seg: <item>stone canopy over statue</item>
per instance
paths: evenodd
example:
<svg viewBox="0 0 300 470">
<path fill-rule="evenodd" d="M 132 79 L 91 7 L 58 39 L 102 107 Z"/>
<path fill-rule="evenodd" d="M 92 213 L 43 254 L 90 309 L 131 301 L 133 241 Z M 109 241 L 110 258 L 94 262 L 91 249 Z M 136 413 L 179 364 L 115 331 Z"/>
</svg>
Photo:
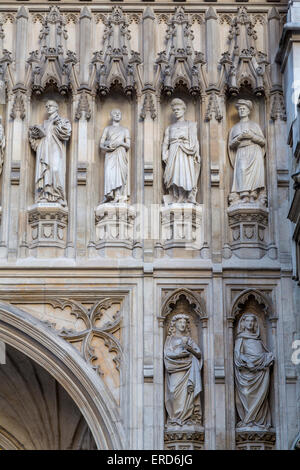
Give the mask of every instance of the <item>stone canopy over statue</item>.
<svg viewBox="0 0 300 470">
<path fill-rule="evenodd" d="M 116 203 L 125 202 L 127 199 L 127 194 L 128 162 L 127 153 L 130 147 L 130 135 L 128 129 L 120 125 L 122 117 L 121 111 L 118 109 L 113 109 L 110 114 L 112 119 L 112 124 L 105 128 L 100 143 L 100 148 L 105 152 L 104 184 L 104 203 L 109 202 Z"/>
<path fill-rule="evenodd" d="M 164 179 L 164 183 L 168 193 L 164 198 L 164 203 L 196 203 L 197 186 L 200 170 L 200 163 L 199 144 L 197 136 L 197 124 L 194 122 L 186 121 L 184 117 L 186 108 L 184 101 L 176 98 L 171 101 L 171 105 L 176 122 L 168 127 L 165 132 L 162 148 L 162 159 L 165 164 Z"/>
<path fill-rule="evenodd" d="M 31 146 L 36 153 L 35 191 L 35 203 L 58 203 L 62 206 L 66 206 L 65 182 L 66 174 L 66 143 L 69 139 L 71 134 L 71 125 L 68 119 L 62 118 L 58 113 L 58 104 L 52 100 L 48 100 L 45 106 L 49 118 L 41 125 L 31 126 L 29 130 L 29 138 Z"/>
<path fill-rule="evenodd" d="M 202 415 L 200 399 L 200 393 L 202 389 L 201 373 L 202 363 L 202 355 L 200 349 L 190 336 L 189 325 L 189 316 L 180 312 L 173 317 L 170 324 L 164 348 L 164 360 L 166 372 L 165 383 L 165 404 L 167 412 L 167 426 L 202 425 Z"/>
<path fill-rule="evenodd" d="M 271 417 L 268 399 L 270 380 L 270 368 L 274 361 L 274 357 L 263 342 L 261 338 L 259 324 L 256 315 L 246 312 L 240 319 L 235 343 L 234 356 L 235 381 L 236 389 L 236 405 L 238 416 L 237 428 L 245 430 L 268 430 L 271 426 Z"/>
<path fill-rule="evenodd" d="M 235 124 L 230 131 L 228 144 L 228 148 L 231 163 L 234 169 L 232 192 L 229 198 L 230 203 L 242 200 L 242 202 L 253 202 L 258 198 L 264 204 L 266 199 L 265 190 L 264 156 L 265 152 L 264 147 L 266 142 L 259 124 L 252 121 L 249 118 L 253 105 L 251 100 L 239 99 L 236 104 L 240 119 L 239 123 Z"/>
</svg>

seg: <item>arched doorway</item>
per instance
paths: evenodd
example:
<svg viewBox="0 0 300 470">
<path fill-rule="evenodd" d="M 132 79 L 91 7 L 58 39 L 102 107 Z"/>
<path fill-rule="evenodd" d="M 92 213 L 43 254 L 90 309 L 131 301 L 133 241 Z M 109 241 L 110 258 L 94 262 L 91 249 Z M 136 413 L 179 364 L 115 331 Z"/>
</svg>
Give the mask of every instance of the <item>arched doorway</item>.
<svg viewBox="0 0 300 470">
<path fill-rule="evenodd" d="M 15 449 L 38 450 L 95 450 L 97 447 L 94 439 L 84 418 L 79 409 L 63 387 L 43 368 L 27 356 L 11 346 L 6 344 L 6 362 L 0 368 L 0 448 L 7 450 Z"/>
<path fill-rule="evenodd" d="M 98 449 L 122 449 L 126 447 L 124 433 L 119 414 L 107 388 L 102 380 L 73 347 L 61 338 L 46 325 L 22 310 L 8 304 L 0 303 L 0 339 L 8 345 L 22 353 L 44 369 L 58 382 L 76 404 L 89 428 Z M 5 438 L 9 440 L 9 435 Z"/>
</svg>

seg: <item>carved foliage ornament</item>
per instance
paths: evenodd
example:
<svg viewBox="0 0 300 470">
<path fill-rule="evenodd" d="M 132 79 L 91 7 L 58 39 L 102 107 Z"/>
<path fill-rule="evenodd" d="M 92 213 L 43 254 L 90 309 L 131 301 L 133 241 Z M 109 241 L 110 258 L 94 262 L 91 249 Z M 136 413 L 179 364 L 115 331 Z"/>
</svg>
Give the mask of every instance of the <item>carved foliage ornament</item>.
<svg viewBox="0 0 300 470">
<path fill-rule="evenodd" d="M 66 21 L 57 6 L 51 6 L 49 12 L 42 21 L 42 28 L 39 36 L 40 42 L 40 49 L 31 52 L 28 60 L 31 70 L 32 89 L 35 93 L 40 94 L 44 91 L 48 84 L 55 84 L 61 94 L 66 94 L 74 80 L 74 66 L 77 62 L 75 53 L 67 49 L 66 42 L 68 35 L 65 27 Z"/>
<path fill-rule="evenodd" d="M 286 113 L 284 98 L 282 94 L 280 93 L 275 93 L 271 98 L 271 112 L 270 116 L 273 121 L 278 120 L 286 121 L 287 118 Z"/>
<path fill-rule="evenodd" d="M 94 56 L 92 62 L 96 70 L 96 82 L 101 95 L 106 95 L 112 85 L 117 84 L 122 87 L 126 94 L 131 95 L 136 87 L 137 83 L 137 67 L 141 62 L 140 53 L 131 50 L 130 40 L 129 23 L 121 8 L 122 7 L 113 7 L 112 12 L 108 17 L 104 17 L 103 21 L 105 25 L 105 29 L 103 39 L 104 41 L 102 50 L 94 52 Z"/>
<path fill-rule="evenodd" d="M 95 366 L 93 363 L 98 358 L 92 345 L 93 338 L 98 337 L 104 341 L 104 345 L 108 348 L 108 352 L 116 354 L 113 359 L 116 369 L 119 370 L 122 356 L 122 348 L 120 343 L 115 334 L 120 328 L 121 320 L 121 314 L 119 310 L 113 317 L 113 320 L 107 322 L 100 326 L 96 323 L 102 318 L 104 311 L 109 309 L 114 304 L 118 304 L 123 300 L 120 298 L 113 299 L 106 298 L 98 301 L 88 308 L 78 301 L 60 298 L 48 302 L 55 308 L 59 308 L 63 310 L 67 307 L 71 308 L 71 315 L 75 315 L 76 319 L 81 319 L 85 326 L 82 330 L 78 331 L 71 329 L 63 328 L 58 331 L 59 336 L 60 336 L 72 344 L 74 342 L 81 342 L 81 354 L 86 361 L 92 365 L 99 375 L 104 375 L 99 365 Z"/>
<path fill-rule="evenodd" d="M 223 53 L 220 62 L 223 67 L 224 73 L 224 79 L 230 94 L 235 95 L 239 93 L 241 86 L 248 86 L 252 88 L 255 94 L 259 96 L 265 93 L 270 81 L 268 75 L 266 67 L 268 63 L 266 54 L 257 50 L 255 42 L 257 38 L 256 33 L 254 29 L 252 20 L 245 7 L 240 7 L 237 14 L 232 20 L 229 35 L 229 50 Z"/>
<path fill-rule="evenodd" d="M 24 119 L 26 114 L 25 109 L 25 104 L 24 102 L 25 98 L 24 94 L 20 91 L 16 91 L 18 92 L 14 95 L 14 98 L 12 108 L 10 115 L 11 118 L 14 119 L 18 117 L 21 119 Z"/>
<path fill-rule="evenodd" d="M 90 107 L 87 93 L 83 92 L 80 97 L 75 116 L 75 119 L 78 120 L 82 117 L 85 117 L 86 120 L 89 120 L 91 117 L 91 111 Z"/>
<path fill-rule="evenodd" d="M 145 119 L 148 113 L 149 113 L 151 117 L 154 121 L 155 117 L 156 119 L 157 113 L 154 100 L 154 96 L 150 93 L 146 93 L 144 97 L 144 99 L 142 109 L 140 114 L 140 118 L 143 120 Z"/>
<path fill-rule="evenodd" d="M 166 35 L 166 49 L 158 54 L 158 58 L 156 62 L 159 67 L 159 72 L 162 91 L 167 95 L 171 95 L 177 85 L 182 85 L 186 87 L 192 95 L 198 95 L 203 87 L 202 85 L 204 81 L 202 67 L 205 62 L 203 53 L 194 51 L 192 40 L 193 40 L 193 33 L 191 29 L 192 24 L 182 7 L 178 7 L 172 17 L 168 22 L 168 27 Z"/>
<path fill-rule="evenodd" d="M 223 116 L 221 112 L 219 103 L 219 99 L 218 95 L 214 92 L 209 95 L 208 100 L 207 111 L 206 109 L 205 119 L 206 121 L 210 121 L 213 117 L 214 116 L 217 121 L 220 122 L 223 118 Z"/>
</svg>

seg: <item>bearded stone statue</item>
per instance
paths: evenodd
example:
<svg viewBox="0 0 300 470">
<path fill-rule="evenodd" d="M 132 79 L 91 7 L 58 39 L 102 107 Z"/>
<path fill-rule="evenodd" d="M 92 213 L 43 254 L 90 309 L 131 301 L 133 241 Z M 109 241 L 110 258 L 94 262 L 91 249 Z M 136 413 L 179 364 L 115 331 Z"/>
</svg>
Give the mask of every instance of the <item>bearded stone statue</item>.
<svg viewBox="0 0 300 470">
<path fill-rule="evenodd" d="M 37 125 L 29 127 L 29 138 L 31 146 L 36 153 L 35 191 L 35 202 L 58 203 L 66 207 L 65 181 L 66 175 L 66 143 L 69 139 L 71 134 L 71 125 L 68 119 L 62 118 L 58 113 L 58 104 L 52 100 L 48 100 L 45 106 L 49 118 L 41 125 Z"/>
</svg>

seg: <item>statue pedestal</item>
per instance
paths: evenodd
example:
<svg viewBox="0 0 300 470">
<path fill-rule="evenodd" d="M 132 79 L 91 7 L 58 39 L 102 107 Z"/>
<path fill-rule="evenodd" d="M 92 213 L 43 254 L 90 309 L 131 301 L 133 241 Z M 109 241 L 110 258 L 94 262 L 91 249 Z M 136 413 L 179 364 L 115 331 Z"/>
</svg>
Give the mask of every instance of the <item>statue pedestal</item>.
<svg viewBox="0 0 300 470">
<path fill-rule="evenodd" d="M 230 245 L 231 249 L 239 258 L 246 259 L 260 259 L 266 254 L 267 246 L 265 230 L 268 224 L 268 209 L 258 202 L 250 203 L 239 202 L 231 205 L 227 210 L 231 232 L 231 240 Z"/>
<path fill-rule="evenodd" d="M 199 252 L 202 242 L 202 214 L 203 212 L 202 205 L 197 205 L 186 203 L 174 203 L 162 207 L 160 211 L 161 213 L 161 228 L 160 237 L 162 246 L 169 256 L 178 257 L 182 257 L 184 252 L 184 257 L 188 257 L 192 258 L 200 255 Z"/>
<path fill-rule="evenodd" d="M 102 257 L 103 256 L 113 258 L 126 256 L 130 256 L 133 248 L 134 228 L 134 223 L 136 215 L 135 209 L 131 206 L 124 203 L 106 203 L 98 206 L 95 211 L 96 227 L 96 248 Z"/>
<path fill-rule="evenodd" d="M 166 426 L 164 434 L 165 449 L 170 450 L 204 450 L 204 427 L 197 425 L 187 425 L 185 426 Z"/>
<path fill-rule="evenodd" d="M 68 217 L 68 209 L 57 203 L 37 203 L 28 208 L 28 220 L 31 230 L 29 248 L 34 256 L 43 257 L 64 256 L 64 250 L 66 246 L 66 242 Z"/>
<path fill-rule="evenodd" d="M 276 435 L 274 430 L 263 430 L 259 429 L 255 430 L 255 429 L 248 428 L 244 430 L 242 428 L 236 430 L 236 450 L 274 450 L 276 439 Z"/>
</svg>

